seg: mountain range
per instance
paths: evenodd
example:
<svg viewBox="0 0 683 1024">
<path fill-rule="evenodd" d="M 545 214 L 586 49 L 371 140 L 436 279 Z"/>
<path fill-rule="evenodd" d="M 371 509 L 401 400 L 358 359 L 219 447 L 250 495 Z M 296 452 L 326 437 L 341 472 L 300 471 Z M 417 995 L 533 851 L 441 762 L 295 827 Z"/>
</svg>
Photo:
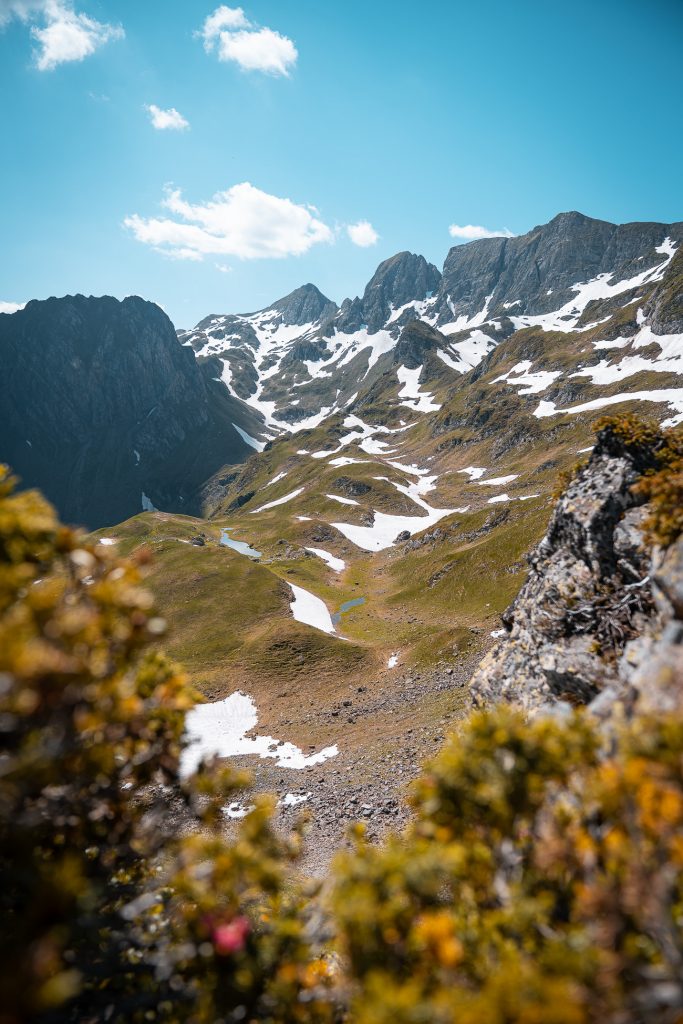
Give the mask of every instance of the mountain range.
<svg viewBox="0 0 683 1024">
<path fill-rule="evenodd" d="M 403 251 L 380 264 L 362 295 L 337 305 L 308 283 L 258 313 L 208 315 L 193 329 L 176 332 L 161 309 L 134 296 L 124 300 L 78 296 L 29 302 L 19 313 L 0 315 L 0 345 L 3 356 L 1 438 L 4 457 L 28 485 L 40 485 L 66 519 L 94 526 L 113 524 L 147 507 L 199 515 L 216 495 L 216 482 L 234 475 L 225 471 L 276 438 L 312 429 L 381 404 L 380 416 L 395 417 L 397 407 L 434 418 L 432 432 L 447 433 L 455 404 L 468 403 L 490 365 L 504 370 L 505 394 L 539 395 L 537 419 L 558 408 L 614 399 L 623 382 L 628 391 L 676 392 L 679 356 L 669 339 L 683 331 L 683 316 L 677 291 L 683 223 L 615 225 L 568 212 L 518 238 L 487 238 L 451 248 L 441 272 L 421 256 Z"/>
<path fill-rule="evenodd" d="M 42 488 L 66 520 L 85 524 L 98 541 L 125 555 L 146 546 L 153 554 L 148 580 L 170 629 L 167 646 L 211 701 L 248 695 L 261 737 L 238 740 L 232 754 L 277 736 L 300 760 L 258 761 L 257 787 L 287 795 L 298 769 L 302 800 L 316 779 L 317 849 L 336 846 L 348 799 L 374 801 L 381 790 L 393 815 L 398 791 L 465 706 L 465 683 L 505 627 L 500 620 L 526 580 L 528 558 L 549 527 L 559 476 L 587 458 L 595 440 L 592 424 L 602 411 L 636 411 L 666 424 L 683 422 L 683 223 L 613 225 L 568 212 L 518 238 L 489 238 L 451 248 L 441 271 L 419 255 L 403 252 L 381 263 L 361 296 L 336 304 L 309 283 L 255 314 L 213 313 L 191 330 L 176 331 L 162 309 L 139 298 L 56 297 L 0 317 L 0 453 L 27 485 Z M 522 627 L 513 658 L 523 657 L 528 629 Z M 534 599 L 526 599 L 525 616 L 534 618 Z M 544 607 L 553 605 L 552 587 L 543 592 Z"/>
</svg>

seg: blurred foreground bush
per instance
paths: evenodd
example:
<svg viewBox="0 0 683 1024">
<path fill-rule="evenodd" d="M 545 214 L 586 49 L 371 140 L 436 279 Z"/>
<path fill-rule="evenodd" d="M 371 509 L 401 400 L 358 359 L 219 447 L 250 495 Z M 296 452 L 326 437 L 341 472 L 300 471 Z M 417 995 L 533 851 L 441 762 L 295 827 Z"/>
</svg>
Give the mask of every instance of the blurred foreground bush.
<svg viewBox="0 0 683 1024">
<path fill-rule="evenodd" d="M 641 721 L 625 730 L 610 750 L 589 717 L 579 712 L 528 719 L 508 708 L 472 714 L 461 734 L 452 737 L 415 787 L 415 820 L 405 835 L 374 849 L 358 838 L 356 851 L 337 859 L 335 909 L 352 979 L 353 1019 L 358 1024 L 606 1024 L 679 1024 L 683 1019 L 683 722 Z"/>
<path fill-rule="evenodd" d="M 301 899 L 292 883 L 284 887 L 286 869 L 297 854 L 298 839 L 282 840 L 272 832 L 268 800 L 246 819 L 234 845 L 221 839 L 222 808 L 244 779 L 202 770 L 183 788 L 178 772 L 185 712 L 197 699 L 178 669 L 148 647 L 165 630 L 141 584 L 140 562 L 120 560 L 58 524 L 50 506 L 35 492 L 14 493 L 12 481 L 0 467 L 0 1021 L 5 1024 L 33 1021 L 326 1021 L 329 1017 L 326 968 L 310 954 Z"/>
</svg>

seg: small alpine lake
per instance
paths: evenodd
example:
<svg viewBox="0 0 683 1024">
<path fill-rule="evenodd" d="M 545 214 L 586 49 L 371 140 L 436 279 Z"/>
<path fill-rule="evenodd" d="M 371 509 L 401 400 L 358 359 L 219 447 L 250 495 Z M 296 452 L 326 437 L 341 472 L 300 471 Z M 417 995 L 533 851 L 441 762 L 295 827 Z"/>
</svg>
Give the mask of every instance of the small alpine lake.
<svg viewBox="0 0 683 1024">
<path fill-rule="evenodd" d="M 254 559 L 259 559 L 262 553 L 258 551 L 245 542 L 233 539 L 229 535 L 233 528 L 223 528 L 221 532 L 220 545 L 227 546 L 241 554 Z"/>
</svg>

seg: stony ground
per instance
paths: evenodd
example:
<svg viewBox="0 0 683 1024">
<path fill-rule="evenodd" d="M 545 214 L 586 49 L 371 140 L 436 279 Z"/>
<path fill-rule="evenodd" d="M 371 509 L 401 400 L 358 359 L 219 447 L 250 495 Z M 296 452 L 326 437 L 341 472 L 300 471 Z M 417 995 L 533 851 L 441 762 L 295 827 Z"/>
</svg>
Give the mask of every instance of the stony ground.
<svg viewBox="0 0 683 1024">
<path fill-rule="evenodd" d="M 345 845 L 348 828 L 355 821 L 364 821 L 370 840 L 378 839 L 387 831 L 400 829 L 408 818 L 407 791 L 425 760 L 437 752 L 445 737 L 469 707 L 467 684 L 472 672 L 491 640 L 482 638 L 480 646 L 468 656 L 428 672 L 396 672 L 375 681 L 350 687 L 348 696 L 312 713 L 312 717 L 340 724 L 340 754 L 319 765 L 301 770 L 282 769 L 266 761 L 248 757 L 231 759 L 235 766 L 254 772 L 254 785 L 244 796 L 243 803 L 248 805 L 250 793 L 309 795 L 307 800 L 295 807 L 278 807 L 277 824 L 286 829 L 304 812 L 308 819 L 307 843 L 302 868 L 307 875 L 323 877 L 334 853 Z M 344 746 L 344 726 L 354 726 L 352 746 Z M 227 833 L 234 831 L 235 824 L 228 822 Z"/>
</svg>

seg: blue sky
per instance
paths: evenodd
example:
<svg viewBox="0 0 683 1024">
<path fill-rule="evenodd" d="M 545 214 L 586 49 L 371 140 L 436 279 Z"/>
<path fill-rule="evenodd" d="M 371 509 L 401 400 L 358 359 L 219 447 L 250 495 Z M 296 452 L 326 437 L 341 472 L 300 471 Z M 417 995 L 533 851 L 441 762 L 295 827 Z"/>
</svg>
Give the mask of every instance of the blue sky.
<svg viewBox="0 0 683 1024">
<path fill-rule="evenodd" d="M 569 208 L 612 221 L 681 219 L 683 5 L 677 0 L 575 0 L 571 4 L 538 0 L 447 2 L 263 0 L 222 8 L 208 0 L 0 0 L 0 112 L 2 116 L 0 300 L 8 303 L 69 293 L 139 295 L 161 303 L 178 327 L 191 326 L 206 313 L 255 310 L 309 280 L 337 301 L 360 292 L 380 260 L 402 249 L 421 252 L 440 267 L 451 244 L 450 224 L 521 233 Z"/>
</svg>

